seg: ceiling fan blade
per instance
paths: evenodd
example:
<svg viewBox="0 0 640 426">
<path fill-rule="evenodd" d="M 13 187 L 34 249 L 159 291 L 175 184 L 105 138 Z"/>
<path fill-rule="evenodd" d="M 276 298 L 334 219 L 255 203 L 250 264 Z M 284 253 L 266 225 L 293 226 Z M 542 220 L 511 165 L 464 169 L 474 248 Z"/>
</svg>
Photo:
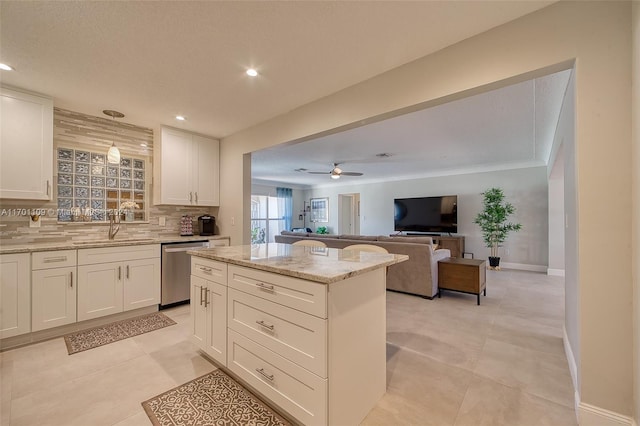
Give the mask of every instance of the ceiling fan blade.
<svg viewBox="0 0 640 426">
<path fill-rule="evenodd" d="M 312 174 L 328 174 L 332 172 L 321 172 L 307 171 L 307 173 Z"/>
<path fill-rule="evenodd" d="M 364 173 L 356 172 L 343 172 L 339 174 L 345 176 L 362 176 L 363 174 Z"/>
</svg>

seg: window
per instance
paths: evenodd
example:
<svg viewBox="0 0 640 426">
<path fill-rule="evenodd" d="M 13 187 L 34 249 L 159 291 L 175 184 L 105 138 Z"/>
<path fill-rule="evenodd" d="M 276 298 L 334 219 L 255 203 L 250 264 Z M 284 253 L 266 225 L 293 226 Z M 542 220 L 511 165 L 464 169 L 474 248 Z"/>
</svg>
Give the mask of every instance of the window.
<svg viewBox="0 0 640 426">
<path fill-rule="evenodd" d="M 261 195 L 251 195 L 251 244 L 257 244 L 275 242 L 274 238 L 284 227 L 284 212 L 280 212 L 278 206 L 278 198 L 276 197 Z"/>
<path fill-rule="evenodd" d="M 145 160 L 136 158 L 121 158 L 120 164 L 110 164 L 106 162 L 106 154 L 79 149 L 64 148 L 60 147 L 57 151 L 57 194 L 58 220 L 63 222 L 80 221 L 86 222 L 93 221 L 108 221 L 107 212 L 111 210 L 121 210 L 123 203 L 139 206 L 129 212 L 120 212 L 127 220 L 146 221 L 146 199 Z"/>
</svg>

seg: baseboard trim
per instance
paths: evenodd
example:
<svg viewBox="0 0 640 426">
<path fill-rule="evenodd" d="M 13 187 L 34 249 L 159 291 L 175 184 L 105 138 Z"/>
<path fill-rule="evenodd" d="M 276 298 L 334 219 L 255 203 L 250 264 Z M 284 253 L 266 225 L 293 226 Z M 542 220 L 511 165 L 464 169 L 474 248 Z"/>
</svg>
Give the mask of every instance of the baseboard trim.
<svg viewBox="0 0 640 426">
<path fill-rule="evenodd" d="M 632 417 L 627 416 L 608 410 L 582 402 L 578 388 L 578 373 L 576 361 L 571 347 L 565 327 L 563 325 L 563 344 L 574 388 L 574 402 L 577 421 L 580 426 L 638 426 Z"/>
<path fill-rule="evenodd" d="M 565 270 L 563 269 L 556 269 L 548 268 L 547 271 L 547 275 L 554 276 L 559 276 L 564 277 L 565 275 Z"/>
<path fill-rule="evenodd" d="M 547 266 L 543 265 L 539 265 L 523 264 L 518 263 L 500 262 L 500 266 L 505 269 L 511 269 L 546 273 L 547 271 Z"/>
<path fill-rule="evenodd" d="M 579 415 L 580 395 L 578 389 L 578 373 L 577 366 L 573 352 L 568 337 L 565 326 L 563 324 L 563 342 L 565 353 L 567 359 L 571 377 L 574 390 L 574 408 L 576 415 L 576 419 L 579 423 Z"/>
<path fill-rule="evenodd" d="M 588 404 L 580 402 L 579 407 L 579 419 L 578 421 L 580 426 L 631 426 L 635 424 L 634 419 L 628 416 L 622 415 L 618 413 Z"/>
</svg>

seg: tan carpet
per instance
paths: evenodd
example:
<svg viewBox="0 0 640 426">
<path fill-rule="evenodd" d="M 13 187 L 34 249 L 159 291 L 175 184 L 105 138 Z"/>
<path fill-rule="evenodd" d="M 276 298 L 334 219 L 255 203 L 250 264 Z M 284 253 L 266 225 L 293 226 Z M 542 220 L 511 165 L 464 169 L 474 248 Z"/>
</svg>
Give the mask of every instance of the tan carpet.
<svg viewBox="0 0 640 426">
<path fill-rule="evenodd" d="M 224 425 L 289 426 L 288 422 L 274 412 L 221 370 L 216 370 L 141 403 L 154 426 L 191 426 Z"/>
<path fill-rule="evenodd" d="M 174 321 L 162 313 L 157 312 L 128 319 L 82 331 L 69 334 L 64 336 L 65 341 L 69 355 L 97 347 L 127 338 L 145 333 L 176 324 Z"/>
</svg>

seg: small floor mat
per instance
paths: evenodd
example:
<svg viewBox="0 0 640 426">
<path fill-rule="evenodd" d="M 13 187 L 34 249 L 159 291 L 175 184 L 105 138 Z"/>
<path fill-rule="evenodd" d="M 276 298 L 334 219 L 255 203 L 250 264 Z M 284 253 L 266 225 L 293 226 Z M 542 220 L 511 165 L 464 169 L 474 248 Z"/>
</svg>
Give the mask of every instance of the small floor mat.
<svg viewBox="0 0 640 426">
<path fill-rule="evenodd" d="M 229 376 L 220 370 L 216 370 L 143 402 L 142 405 L 154 426 L 188 426 L 231 425 L 290 426 L 291 424 L 277 414 Z"/>
<path fill-rule="evenodd" d="M 65 335 L 64 337 L 69 355 L 73 354 L 138 335 L 176 324 L 174 321 L 162 313 L 156 312 L 89 329 Z"/>
</svg>

